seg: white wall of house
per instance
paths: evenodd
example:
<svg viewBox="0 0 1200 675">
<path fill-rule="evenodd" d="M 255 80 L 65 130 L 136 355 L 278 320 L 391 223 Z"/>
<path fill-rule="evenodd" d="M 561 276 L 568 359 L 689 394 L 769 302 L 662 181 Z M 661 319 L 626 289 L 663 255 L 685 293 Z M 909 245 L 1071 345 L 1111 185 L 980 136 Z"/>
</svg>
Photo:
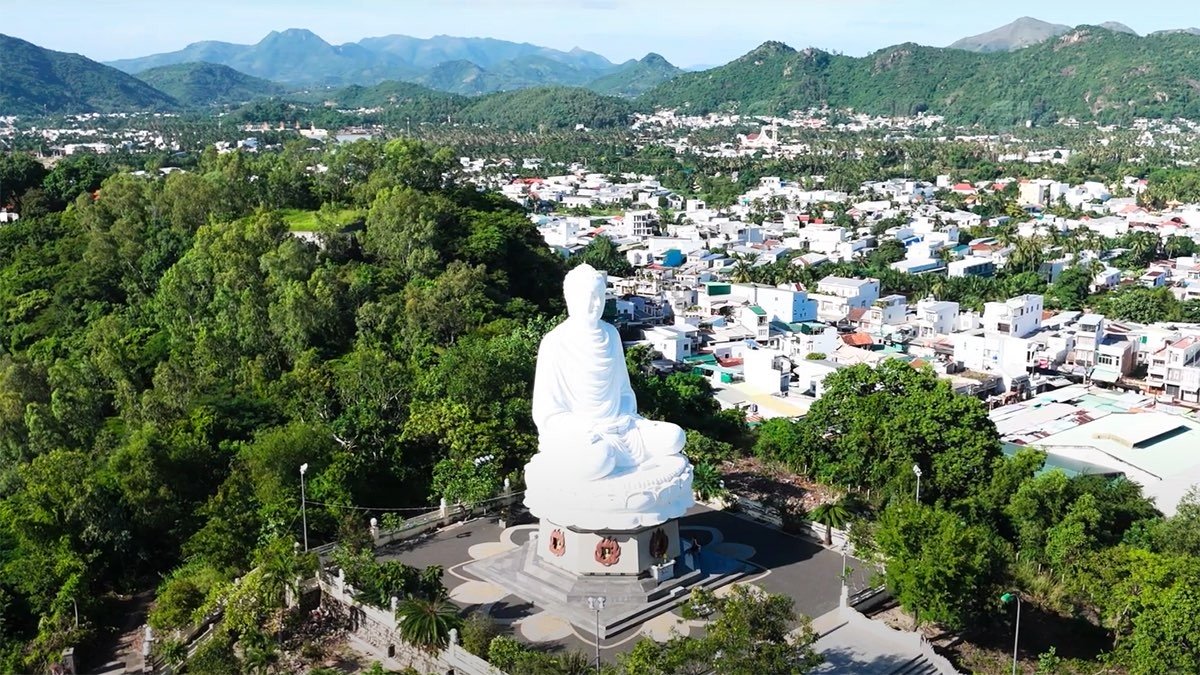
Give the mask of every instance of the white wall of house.
<svg viewBox="0 0 1200 675">
<path fill-rule="evenodd" d="M 983 324 L 985 331 L 1002 333 L 1010 336 L 1025 337 L 1039 329 L 1042 324 L 1043 296 L 1034 294 L 1027 294 L 1001 302 L 986 302 L 983 317 Z"/>
<path fill-rule="evenodd" d="M 770 349 L 760 349 L 756 350 L 746 350 L 743 354 L 743 370 L 745 382 L 750 386 L 764 393 L 776 394 L 785 391 L 788 387 L 792 365 L 790 360 L 781 351 Z"/>
</svg>

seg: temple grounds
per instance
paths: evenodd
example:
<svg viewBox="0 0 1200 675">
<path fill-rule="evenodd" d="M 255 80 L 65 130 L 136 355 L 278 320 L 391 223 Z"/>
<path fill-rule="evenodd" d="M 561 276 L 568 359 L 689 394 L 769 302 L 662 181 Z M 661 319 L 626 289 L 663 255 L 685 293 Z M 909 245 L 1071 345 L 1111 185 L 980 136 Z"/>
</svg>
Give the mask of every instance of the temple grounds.
<svg viewBox="0 0 1200 675">
<path fill-rule="evenodd" d="M 526 643 L 550 650 L 577 650 L 594 653 L 595 641 L 592 632 L 580 630 L 561 618 L 468 573 L 464 568 L 469 563 L 518 547 L 536 530 L 536 522 L 523 522 L 501 530 L 496 518 L 482 518 L 451 526 L 419 539 L 399 543 L 379 553 L 382 560 L 394 559 L 418 567 L 441 565 L 446 571 L 443 579 L 453 601 L 465 609 L 487 611 L 502 628 Z M 735 583 L 753 583 L 771 592 L 793 598 L 796 612 L 814 619 L 838 607 L 843 555 L 810 539 L 793 536 L 741 516 L 696 505 L 679 522 L 685 541 L 695 536 L 703 550 L 746 561 L 756 569 Z M 602 641 L 602 657 L 607 661 L 630 649 L 640 637 L 648 635 L 660 640 L 668 639 L 673 629 L 683 635 L 695 634 L 702 630 L 702 623 L 683 620 L 677 607 Z M 860 562 L 848 557 L 845 563 L 854 570 L 849 576 L 850 594 L 867 587 L 870 574 Z"/>
</svg>

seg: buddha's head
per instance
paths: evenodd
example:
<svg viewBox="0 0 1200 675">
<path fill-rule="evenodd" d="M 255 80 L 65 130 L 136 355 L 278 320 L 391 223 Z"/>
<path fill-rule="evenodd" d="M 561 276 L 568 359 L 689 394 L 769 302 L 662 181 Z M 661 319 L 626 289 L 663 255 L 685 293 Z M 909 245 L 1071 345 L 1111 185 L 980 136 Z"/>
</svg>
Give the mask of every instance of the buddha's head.
<svg viewBox="0 0 1200 675">
<path fill-rule="evenodd" d="M 585 263 L 572 269 L 564 279 L 564 293 L 570 319 L 595 324 L 599 322 L 603 314 L 606 302 L 606 287 L 607 275 Z"/>
</svg>

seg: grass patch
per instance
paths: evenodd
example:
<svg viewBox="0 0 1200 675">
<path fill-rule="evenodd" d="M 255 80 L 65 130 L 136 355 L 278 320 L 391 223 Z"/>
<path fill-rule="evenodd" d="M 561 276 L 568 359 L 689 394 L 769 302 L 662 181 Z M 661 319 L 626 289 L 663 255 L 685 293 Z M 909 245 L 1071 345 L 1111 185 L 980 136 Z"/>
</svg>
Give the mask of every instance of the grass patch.
<svg viewBox="0 0 1200 675">
<path fill-rule="evenodd" d="M 323 231 L 336 230 L 360 222 L 365 219 L 365 214 L 361 209 L 346 209 L 305 210 L 297 209 L 284 209 L 279 212 L 290 231 Z"/>
</svg>

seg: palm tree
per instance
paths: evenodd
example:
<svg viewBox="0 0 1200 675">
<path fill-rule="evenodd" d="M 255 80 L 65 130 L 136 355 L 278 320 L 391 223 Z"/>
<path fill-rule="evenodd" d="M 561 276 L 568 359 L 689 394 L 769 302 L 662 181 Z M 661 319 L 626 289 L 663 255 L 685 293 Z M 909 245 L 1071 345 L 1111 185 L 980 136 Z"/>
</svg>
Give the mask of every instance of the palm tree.
<svg viewBox="0 0 1200 675">
<path fill-rule="evenodd" d="M 832 528 L 842 529 L 850 522 L 851 514 L 842 501 L 821 504 L 810 513 L 810 519 L 825 526 L 824 544 L 832 545 Z"/>
<path fill-rule="evenodd" d="M 734 262 L 732 268 L 730 277 L 733 282 L 738 283 L 748 283 L 754 278 L 754 263 L 757 262 L 757 256 L 752 254 L 734 253 L 731 256 Z"/>
<path fill-rule="evenodd" d="M 1157 257 L 1159 245 L 1161 241 L 1158 236 L 1153 233 L 1144 231 L 1130 233 L 1129 238 L 1128 246 L 1131 257 L 1141 265 Z"/>
<path fill-rule="evenodd" d="M 721 476 L 718 470 L 707 462 L 700 462 L 693 467 L 693 490 L 703 502 L 716 497 L 723 496 L 726 491 L 721 480 Z"/>
<path fill-rule="evenodd" d="M 455 605 L 444 599 L 429 599 L 414 597 L 406 600 L 400 604 L 396 611 L 400 633 L 406 641 L 423 649 L 434 651 L 443 648 L 448 644 L 451 630 L 461 629 L 462 620 Z"/>
<path fill-rule="evenodd" d="M 579 651 L 572 651 L 561 655 L 558 660 L 556 672 L 562 675 L 587 675 L 592 672 L 593 666 L 593 659 L 584 653 Z"/>
</svg>

